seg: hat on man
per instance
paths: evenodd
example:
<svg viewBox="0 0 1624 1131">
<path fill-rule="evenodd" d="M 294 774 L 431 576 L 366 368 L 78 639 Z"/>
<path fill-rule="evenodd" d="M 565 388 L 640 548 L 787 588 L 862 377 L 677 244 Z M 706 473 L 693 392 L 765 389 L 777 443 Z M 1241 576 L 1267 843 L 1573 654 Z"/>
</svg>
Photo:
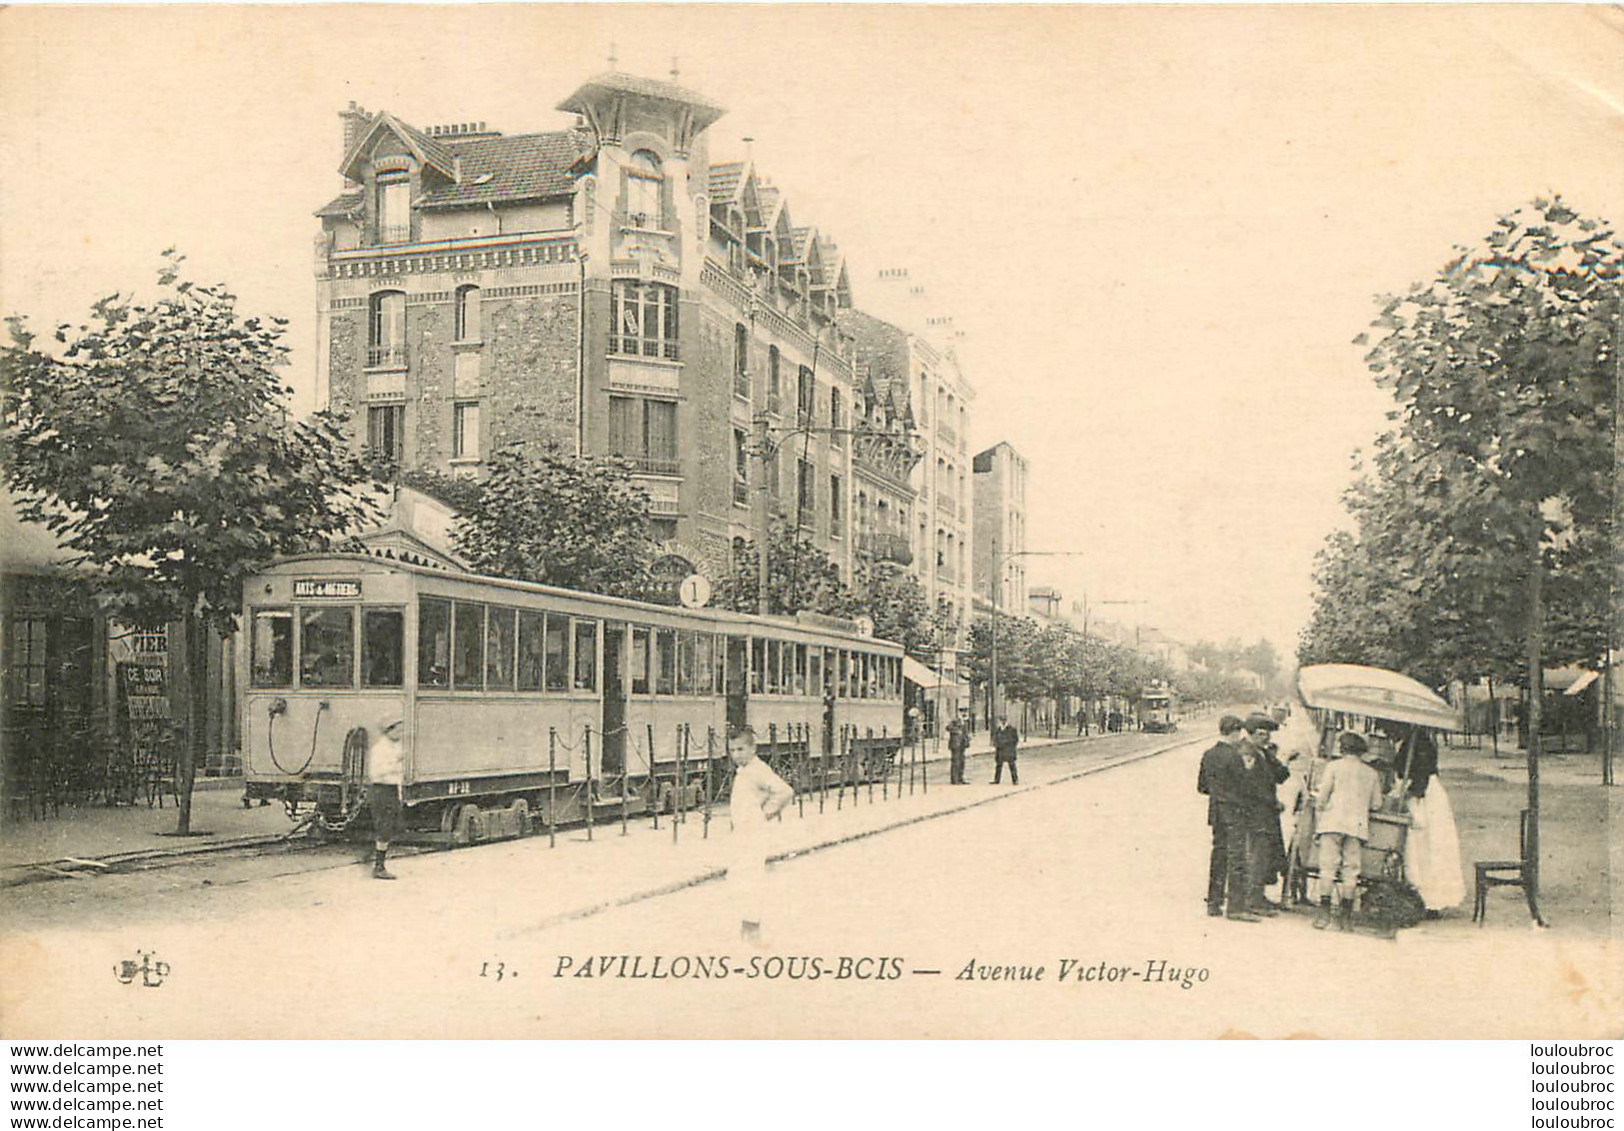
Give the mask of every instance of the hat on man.
<svg viewBox="0 0 1624 1131">
<path fill-rule="evenodd" d="M 1232 715 L 1223 715 L 1219 721 L 1218 728 L 1221 734 L 1226 734 L 1233 733 L 1241 729 L 1243 725 L 1242 721 L 1239 717 Z"/>
<path fill-rule="evenodd" d="M 1342 753 L 1357 756 L 1362 755 L 1368 750 L 1368 744 L 1362 736 L 1350 731 L 1344 731 L 1338 737 L 1338 747 Z"/>
<path fill-rule="evenodd" d="M 1278 725 L 1269 716 L 1258 713 L 1250 715 L 1245 721 L 1243 725 L 1248 732 L 1273 731 L 1278 729 Z"/>
</svg>

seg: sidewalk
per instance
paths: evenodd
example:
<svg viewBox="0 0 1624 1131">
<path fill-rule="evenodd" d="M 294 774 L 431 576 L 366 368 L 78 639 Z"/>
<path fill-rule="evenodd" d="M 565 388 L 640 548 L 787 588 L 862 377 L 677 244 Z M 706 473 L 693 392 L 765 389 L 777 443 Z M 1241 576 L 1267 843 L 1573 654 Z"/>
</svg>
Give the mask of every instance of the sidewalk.
<svg viewBox="0 0 1624 1131">
<path fill-rule="evenodd" d="M 195 848 L 243 837 L 281 835 L 294 827 L 280 805 L 241 807 L 242 778 L 200 778 L 192 795 L 192 828 L 202 834 L 185 839 L 173 837 L 177 816 L 173 798 L 166 798 L 164 808 L 139 803 L 127 806 L 94 805 L 65 807 L 57 814 L 38 818 L 26 816 L 0 824 L 0 868 L 70 859 L 94 859 L 122 853 Z M 948 785 L 948 754 L 945 738 L 936 752 L 934 740 L 926 740 L 915 761 L 915 791 L 922 789 L 927 776 L 932 787 Z M 1037 750 L 1063 740 L 1041 738 L 1023 742 L 1022 750 Z M 986 756 L 990 767 L 991 746 L 971 749 L 971 758 Z M 904 787 L 911 752 L 906 747 L 901 754 Z"/>
<path fill-rule="evenodd" d="M 210 779 L 206 786 L 201 779 L 192 796 L 192 829 L 212 835 L 181 838 L 170 836 L 176 828 L 177 812 L 173 797 L 167 797 L 163 808 L 141 802 L 126 806 L 95 805 L 63 807 L 59 814 L 36 818 L 25 816 L 0 824 L 0 868 L 72 858 L 91 859 L 122 853 L 174 849 L 190 849 L 239 837 L 283 834 L 293 827 L 280 805 L 242 809 L 242 779 Z"/>
<path fill-rule="evenodd" d="M 1549 755 L 1541 758 L 1541 861 L 1540 910 L 1555 931 L 1601 938 L 1615 938 L 1624 908 L 1624 868 L 1617 830 L 1624 826 L 1624 789 L 1600 785 L 1600 754 Z M 1517 859 L 1520 812 L 1527 807 L 1527 773 L 1521 752 L 1502 751 L 1498 759 L 1485 742 L 1482 749 L 1445 746 L 1440 752 L 1440 773 L 1455 812 L 1467 896 L 1461 910 L 1427 928 L 1478 928 L 1470 921 L 1474 861 Z M 1492 889 L 1488 897 L 1487 925 L 1528 929 L 1529 917 L 1519 889 Z"/>
</svg>

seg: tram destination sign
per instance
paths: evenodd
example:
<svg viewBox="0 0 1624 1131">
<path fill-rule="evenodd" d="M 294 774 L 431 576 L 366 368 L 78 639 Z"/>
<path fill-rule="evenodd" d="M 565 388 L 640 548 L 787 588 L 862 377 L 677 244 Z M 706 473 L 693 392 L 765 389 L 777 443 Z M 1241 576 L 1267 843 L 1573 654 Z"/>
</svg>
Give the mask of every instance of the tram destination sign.
<svg viewBox="0 0 1624 1131">
<path fill-rule="evenodd" d="M 362 585 L 359 579 L 327 579 L 296 579 L 293 584 L 293 596 L 297 598 L 358 599 L 362 594 Z"/>
</svg>

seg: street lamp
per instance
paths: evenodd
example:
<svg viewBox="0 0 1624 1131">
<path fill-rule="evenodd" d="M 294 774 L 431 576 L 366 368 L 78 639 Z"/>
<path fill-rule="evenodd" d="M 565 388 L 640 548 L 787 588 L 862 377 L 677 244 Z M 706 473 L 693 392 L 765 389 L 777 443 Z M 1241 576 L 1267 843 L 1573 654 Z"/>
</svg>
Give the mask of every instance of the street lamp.
<svg viewBox="0 0 1624 1131">
<path fill-rule="evenodd" d="M 770 515 L 768 469 L 769 461 L 785 442 L 797 436 L 852 436 L 877 434 L 874 429 L 863 427 L 819 427 L 801 423 L 794 427 L 775 426 L 769 423 L 767 413 L 758 411 L 753 418 L 754 434 L 750 451 L 756 462 L 758 485 L 756 496 L 756 524 L 760 532 L 757 557 L 757 612 L 764 616 L 770 611 L 768 558 L 770 535 Z"/>
</svg>

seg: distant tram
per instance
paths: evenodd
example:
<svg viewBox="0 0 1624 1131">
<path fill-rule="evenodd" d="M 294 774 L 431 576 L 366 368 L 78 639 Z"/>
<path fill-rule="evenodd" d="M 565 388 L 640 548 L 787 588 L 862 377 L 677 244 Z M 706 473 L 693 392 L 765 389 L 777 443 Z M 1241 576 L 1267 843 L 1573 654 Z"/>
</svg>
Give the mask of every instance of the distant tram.
<svg viewBox="0 0 1624 1131">
<path fill-rule="evenodd" d="M 1139 703 L 1140 730 L 1152 733 L 1170 733 L 1177 730 L 1177 707 L 1176 698 L 1170 687 L 1164 683 L 1156 682 L 1149 685 L 1141 692 Z"/>
<path fill-rule="evenodd" d="M 826 617 L 757 617 L 718 610 L 668 607 L 416 565 L 369 555 L 340 553 L 286 558 L 245 582 L 245 632 L 239 634 L 241 728 L 247 796 L 313 809 L 328 829 L 345 826 L 358 815 L 367 735 L 390 717 L 403 719 L 406 768 L 403 795 L 412 829 L 443 832 L 460 842 L 480 838 L 481 817 L 494 809 L 562 824 L 589 817 L 593 807 L 641 812 L 653 807 L 695 803 L 726 779 L 725 736 L 728 726 L 752 725 L 764 756 L 802 789 L 877 776 L 890 765 L 902 743 L 903 686 L 901 646 L 859 635 L 848 622 Z"/>
</svg>

